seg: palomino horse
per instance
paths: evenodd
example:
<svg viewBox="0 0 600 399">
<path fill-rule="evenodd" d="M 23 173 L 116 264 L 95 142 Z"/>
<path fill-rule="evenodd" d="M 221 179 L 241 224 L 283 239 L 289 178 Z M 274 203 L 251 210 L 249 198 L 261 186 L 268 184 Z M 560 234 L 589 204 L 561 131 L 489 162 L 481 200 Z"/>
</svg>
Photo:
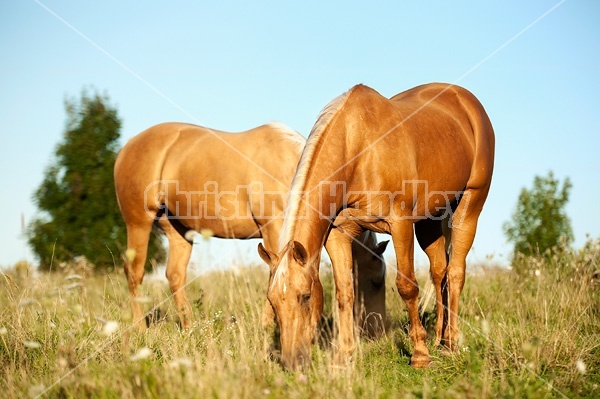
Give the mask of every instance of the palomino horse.
<svg viewBox="0 0 600 399">
<path fill-rule="evenodd" d="M 344 234 L 336 234 L 336 239 L 344 243 L 332 255 L 340 318 L 338 361 L 347 360 L 354 349 L 351 239 L 364 229 L 391 234 L 397 260 L 397 287 L 408 308 L 410 323 L 410 336 L 414 346 L 410 365 L 426 368 L 431 359 L 425 342 L 426 332 L 418 317 L 418 287 L 414 272 L 414 234 L 428 256 L 438 304 L 436 339 L 455 350 L 458 336 L 458 303 L 465 279 L 466 257 L 473 243 L 477 222 L 490 187 L 494 157 L 494 132 L 484 108 L 472 94 L 463 88 L 448 84 L 429 84 L 414 88 L 388 99 L 365 85 L 357 85 L 325 107 L 312 130 L 295 175 L 287 205 L 277 254 L 259 246 L 260 255 L 275 271 L 267 294 L 279 321 L 283 365 L 292 368 L 308 360 L 314 320 L 313 297 L 320 298 L 320 284 L 315 278 L 322 247 L 326 238 L 331 241 L 335 217 L 342 212 L 355 223 L 354 227 L 344 228 Z M 449 263 L 447 257 L 444 230 L 451 231 Z M 448 296 L 443 295 L 447 284 Z M 445 223 L 451 217 L 451 224 Z"/>
<path fill-rule="evenodd" d="M 170 247 L 166 272 L 183 327 L 189 327 L 191 320 L 191 310 L 184 288 L 187 266 L 192 250 L 192 236 L 187 232 L 210 229 L 217 238 L 264 238 L 265 246 L 271 250 L 276 249 L 283 218 L 284 203 L 305 142 L 304 138 L 284 125 L 272 123 L 238 134 L 224 133 L 193 125 L 178 123 L 165 123 L 150 128 L 130 140 L 118 155 L 114 171 L 117 198 L 127 229 L 127 253 L 125 271 L 132 299 L 133 321 L 141 328 L 145 328 L 141 305 L 135 298 L 139 297 L 139 286 L 143 280 L 149 235 L 154 222 L 158 222 L 167 235 Z M 363 280 L 367 281 L 371 274 L 378 275 L 385 267 L 381 260 L 369 258 L 370 254 L 380 249 L 376 242 L 362 240 L 354 244 L 355 250 L 365 268 Z M 382 306 L 373 290 L 365 292 L 369 312 L 381 312 Z M 265 323 L 274 318 L 271 307 L 266 300 L 263 318 Z"/>
</svg>

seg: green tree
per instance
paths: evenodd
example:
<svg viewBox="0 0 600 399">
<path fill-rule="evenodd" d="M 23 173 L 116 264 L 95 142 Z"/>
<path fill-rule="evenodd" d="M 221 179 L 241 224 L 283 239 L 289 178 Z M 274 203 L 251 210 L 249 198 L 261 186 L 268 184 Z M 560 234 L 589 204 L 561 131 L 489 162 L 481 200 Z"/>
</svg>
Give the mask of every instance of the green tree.
<svg viewBox="0 0 600 399">
<path fill-rule="evenodd" d="M 41 270 L 49 270 L 59 262 L 68 262 L 79 256 L 83 256 L 99 270 L 121 263 L 119 255 L 126 241 L 126 230 L 120 214 L 114 190 L 113 169 L 119 147 L 118 140 L 120 136 L 121 121 L 115 108 L 110 105 L 107 96 L 91 95 L 84 91 L 80 100 L 65 100 L 67 118 L 66 128 L 63 139 L 56 149 L 54 162 L 47 168 L 43 181 L 32 197 L 42 214 L 28 225 L 28 243 L 39 259 Z M 154 231 L 149 250 L 149 259 L 163 261 L 165 251 Z"/>
<path fill-rule="evenodd" d="M 532 189 L 522 188 L 518 199 L 517 206 L 511 221 L 504 223 L 503 229 L 508 241 L 514 243 L 514 256 L 521 254 L 527 256 L 546 253 L 546 251 L 562 250 L 573 242 L 573 234 L 570 222 L 565 210 L 572 184 L 567 176 L 561 187 L 560 180 L 554 178 L 554 174 L 550 171 L 546 177 L 535 176 Z"/>
</svg>

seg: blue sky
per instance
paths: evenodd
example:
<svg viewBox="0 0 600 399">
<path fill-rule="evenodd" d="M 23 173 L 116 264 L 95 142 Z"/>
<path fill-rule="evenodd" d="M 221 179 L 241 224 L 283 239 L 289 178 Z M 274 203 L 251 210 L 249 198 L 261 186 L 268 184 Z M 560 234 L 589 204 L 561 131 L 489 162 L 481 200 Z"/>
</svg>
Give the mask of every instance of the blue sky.
<svg viewBox="0 0 600 399">
<path fill-rule="evenodd" d="M 8 266 L 23 258 L 35 260 L 20 235 L 22 212 L 28 222 L 37 213 L 31 196 L 40 183 L 65 128 L 64 97 L 78 97 L 85 86 L 107 93 L 123 120 L 122 143 L 151 125 L 167 121 L 189 122 L 228 131 L 246 130 L 272 120 L 283 122 L 307 136 L 320 111 L 329 101 L 359 82 L 367 84 L 388 97 L 414 86 L 433 81 L 457 83 L 471 90 L 483 103 L 494 125 L 497 143 L 495 172 L 490 195 L 482 215 L 471 259 L 484 260 L 487 254 L 504 263 L 510 249 L 500 227 L 511 216 L 521 187 L 531 185 L 534 176 L 553 171 L 558 178 L 571 177 L 573 187 L 568 208 L 578 247 L 584 243 L 587 235 L 600 236 L 600 218 L 595 208 L 600 197 L 600 26 L 600 2 L 590 1 L 404 2 L 309 1 L 299 2 L 153 2 L 128 1 L 79 2 L 46 0 L 0 3 L 0 105 L 1 163 L 3 224 L 0 230 L 0 265 Z M 192 260 L 200 264 L 225 265 L 238 259 L 256 261 L 256 241 L 199 243 Z"/>
</svg>

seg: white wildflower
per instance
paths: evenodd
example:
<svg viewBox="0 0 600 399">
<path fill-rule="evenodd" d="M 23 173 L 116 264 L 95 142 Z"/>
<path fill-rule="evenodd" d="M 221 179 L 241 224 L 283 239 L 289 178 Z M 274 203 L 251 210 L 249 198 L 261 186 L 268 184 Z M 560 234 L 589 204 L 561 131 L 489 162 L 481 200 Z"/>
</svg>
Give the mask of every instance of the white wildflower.
<svg viewBox="0 0 600 399">
<path fill-rule="evenodd" d="M 109 336 L 113 334 L 119 330 L 119 323 L 115 321 L 109 321 L 104 324 L 104 325 L 102 329 L 102 333 L 107 336 Z"/>
<path fill-rule="evenodd" d="M 535 363 L 532 361 L 530 361 L 525 365 L 528 369 L 533 370 L 535 369 Z"/>
<path fill-rule="evenodd" d="M 486 338 L 488 338 L 490 331 L 490 327 L 489 322 L 485 319 L 483 319 L 481 323 L 481 330 L 483 334 Z"/>
<path fill-rule="evenodd" d="M 190 368 L 193 366 L 193 362 L 190 359 L 186 358 L 178 358 L 169 363 L 170 368 Z"/>
<path fill-rule="evenodd" d="M 147 347 L 142 347 L 132 356 L 130 358 L 131 361 L 137 361 L 146 359 L 150 357 L 153 353 L 151 349 Z"/>
<path fill-rule="evenodd" d="M 541 271 L 538 269 L 536 269 L 534 273 L 536 277 L 539 277 L 541 275 Z"/>
<path fill-rule="evenodd" d="M 1 327 L 0 330 L 0 335 L 6 335 L 8 332 L 7 328 L 5 327 Z"/>
<path fill-rule="evenodd" d="M 193 242 L 196 234 L 197 233 L 193 230 L 189 230 L 185 233 L 184 238 L 189 242 Z"/>
<path fill-rule="evenodd" d="M 39 342 L 35 341 L 24 341 L 23 344 L 26 347 L 32 349 L 37 349 L 41 347 L 41 345 Z"/>
<path fill-rule="evenodd" d="M 580 359 L 579 358 L 576 362 L 576 366 L 577 370 L 581 375 L 585 375 L 586 373 L 586 364 Z"/>
<path fill-rule="evenodd" d="M 206 240 L 214 236 L 214 232 L 210 229 L 201 229 L 200 232 L 201 236 Z"/>
</svg>

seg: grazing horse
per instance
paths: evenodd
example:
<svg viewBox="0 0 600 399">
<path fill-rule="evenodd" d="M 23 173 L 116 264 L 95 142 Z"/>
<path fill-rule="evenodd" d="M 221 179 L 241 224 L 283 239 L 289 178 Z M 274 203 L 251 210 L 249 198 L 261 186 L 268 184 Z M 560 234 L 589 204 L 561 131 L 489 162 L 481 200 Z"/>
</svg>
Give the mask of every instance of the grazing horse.
<svg viewBox="0 0 600 399">
<path fill-rule="evenodd" d="M 321 113 L 309 136 L 295 175 L 285 211 L 278 252 L 274 253 L 259 245 L 260 255 L 275 271 L 267 294 L 279 322 L 283 365 L 291 369 L 308 361 L 314 329 L 315 309 L 313 299 L 321 296 L 317 273 L 322 246 L 338 229 L 336 219 L 340 214 L 355 223 L 334 236 L 340 243 L 332 258 L 339 310 L 340 326 L 337 359 L 346 361 L 354 350 L 353 319 L 353 294 L 351 241 L 362 229 L 391 234 L 397 261 L 396 285 L 408 309 L 413 350 L 411 366 L 426 367 L 431 360 L 425 341 L 426 335 L 418 314 L 418 286 L 414 272 L 414 236 L 429 258 L 432 278 L 436 291 L 437 308 L 436 339 L 452 350 L 456 349 L 458 334 L 458 303 L 465 279 L 466 257 L 473 243 L 478 219 L 490 187 L 494 157 L 494 135 L 491 123 L 482 105 L 469 91 L 455 85 L 435 83 L 413 88 L 388 99 L 367 86 L 357 85 L 328 104 Z M 447 239 L 450 244 L 449 262 L 446 250 Z"/>
<path fill-rule="evenodd" d="M 114 170 L 115 185 L 118 202 L 127 228 L 127 246 L 125 272 L 130 290 L 133 321 L 141 329 L 145 328 L 141 304 L 136 300 L 143 277 L 150 231 L 156 221 L 164 231 L 169 241 L 169 252 L 166 273 L 174 298 L 182 326 L 188 328 L 191 321 L 191 309 L 184 289 L 187 265 L 191 254 L 193 236 L 187 232 L 210 229 L 217 238 L 263 238 L 266 247 L 272 250 L 277 249 L 279 235 L 283 220 L 284 205 L 305 141 L 301 135 L 282 124 L 272 123 L 241 133 L 231 134 L 184 123 L 164 123 L 150 128 L 131 139 L 119 153 Z M 377 251 L 377 242 L 355 242 L 357 254 L 365 263 L 365 278 L 386 268 L 382 262 L 370 258 L 363 253 Z M 273 319 L 273 310 L 266 300 L 263 315 L 264 324 Z M 370 307 L 380 312 L 381 305 L 366 292 L 367 299 L 375 304 Z"/>
<path fill-rule="evenodd" d="M 384 241 L 378 244 L 374 233 L 368 230 L 353 241 L 352 249 L 354 284 L 354 315 L 355 323 L 362 335 L 372 339 L 380 337 L 385 330 L 386 319 L 385 300 L 385 287 L 386 269 L 382 256 L 389 241 Z M 365 247 L 372 250 L 366 251 Z"/>
</svg>

